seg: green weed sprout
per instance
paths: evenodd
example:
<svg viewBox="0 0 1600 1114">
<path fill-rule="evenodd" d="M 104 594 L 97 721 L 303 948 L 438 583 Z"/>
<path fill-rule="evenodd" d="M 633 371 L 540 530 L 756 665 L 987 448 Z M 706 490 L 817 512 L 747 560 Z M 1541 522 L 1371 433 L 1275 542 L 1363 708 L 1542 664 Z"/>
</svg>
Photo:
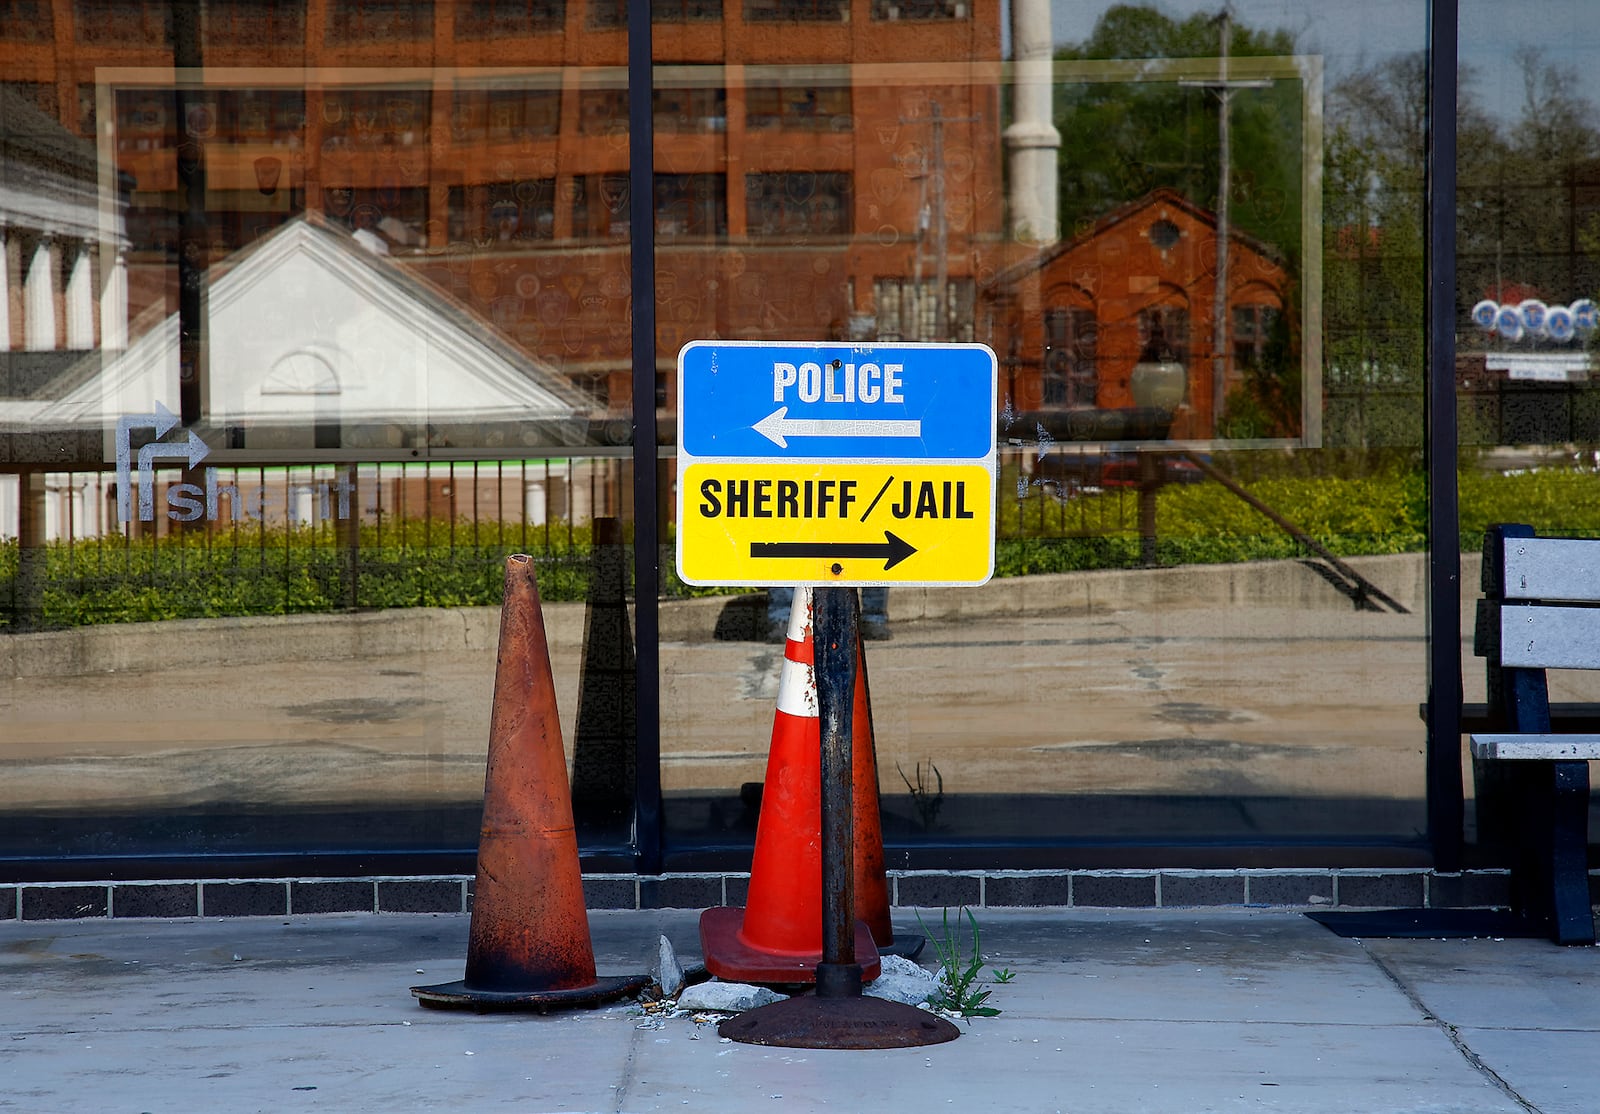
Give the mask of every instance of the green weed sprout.
<svg viewBox="0 0 1600 1114">
<path fill-rule="evenodd" d="M 948 908 L 944 909 L 942 932 L 936 936 L 928 930 L 918 913 L 918 921 L 924 933 L 932 940 L 942 966 L 936 993 L 930 998 L 930 1005 L 963 1018 L 999 1016 L 1001 1010 L 984 1004 L 992 992 L 981 977 L 984 962 L 978 923 L 970 910 L 963 906 L 958 911 L 956 929 L 951 927 Z M 962 913 L 966 916 L 972 932 L 970 954 L 958 934 Z M 992 972 L 996 980 L 1003 983 L 1012 981 L 1014 973 L 1007 971 Z"/>
</svg>

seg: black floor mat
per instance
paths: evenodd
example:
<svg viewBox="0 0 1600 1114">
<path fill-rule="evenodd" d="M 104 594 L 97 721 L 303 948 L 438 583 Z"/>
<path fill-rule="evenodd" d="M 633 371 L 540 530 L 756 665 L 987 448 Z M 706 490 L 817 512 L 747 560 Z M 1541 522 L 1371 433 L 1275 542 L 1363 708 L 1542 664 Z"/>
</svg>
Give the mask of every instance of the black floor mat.
<svg viewBox="0 0 1600 1114">
<path fill-rule="evenodd" d="M 1305 915 L 1343 938 L 1536 938 L 1548 935 L 1542 928 L 1518 917 L 1508 910 L 1468 909 L 1407 909 L 1309 912 Z"/>
</svg>

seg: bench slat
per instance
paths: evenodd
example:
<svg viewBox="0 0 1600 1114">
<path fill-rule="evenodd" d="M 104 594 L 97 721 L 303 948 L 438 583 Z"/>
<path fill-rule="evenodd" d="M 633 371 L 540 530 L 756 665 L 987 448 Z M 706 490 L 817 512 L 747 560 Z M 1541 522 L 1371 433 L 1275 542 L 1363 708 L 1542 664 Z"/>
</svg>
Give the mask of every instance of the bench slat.
<svg viewBox="0 0 1600 1114">
<path fill-rule="evenodd" d="M 1504 598 L 1600 602 L 1600 540 L 1545 538 L 1506 538 L 1504 544 Z"/>
<path fill-rule="evenodd" d="M 1518 604 L 1503 606 L 1501 610 L 1500 664 L 1510 668 L 1549 668 L 1600 669 L 1600 608 Z"/>
<path fill-rule="evenodd" d="M 1600 760 L 1600 735 L 1532 734 L 1471 734 L 1470 749 L 1474 758 L 1508 760 Z"/>
</svg>

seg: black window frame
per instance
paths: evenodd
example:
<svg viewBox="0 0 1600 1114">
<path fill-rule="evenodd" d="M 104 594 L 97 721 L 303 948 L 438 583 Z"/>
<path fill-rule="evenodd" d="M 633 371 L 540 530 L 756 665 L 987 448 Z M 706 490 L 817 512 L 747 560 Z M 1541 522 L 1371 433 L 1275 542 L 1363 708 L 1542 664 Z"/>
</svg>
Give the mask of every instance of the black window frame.
<svg viewBox="0 0 1600 1114">
<path fill-rule="evenodd" d="M 1459 616 L 1462 585 L 1458 535 L 1456 352 L 1456 150 L 1459 0 L 1431 0 L 1429 28 L 1424 210 L 1426 381 L 1424 424 L 1430 538 L 1444 540 L 1428 549 L 1428 688 L 1425 706 L 1428 821 L 1427 842 L 1435 869 L 1446 872 L 1461 868 L 1463 805 L 1460 729 L 1461 671 Z M 637 605 L 637 808 L 640 821 L 633 848 L 584 854 L 590 868 L 603 863 L 649 875 L 715 860 L 693 847 L 664 847 L 660 825 L 658 649 L 660 563 L 656 498 L 658 448 L 655 436 L 633 438 L 636 529 L 634 552 Z M 651 200 L 640 198 L 637 183 L 650 183 L 655 169 L 649 88 L 651 0 L 626 0 L 629 34 L 629 168 L 611 176 L 634 185 L 625 200 L 632 228 L 652 224 Z M 636 398 L 652 397 L 659 372 L 655 365 L 654 237 L 636 238 L 630 262 L 633 298 L 633 370 Z M 317 865 L 330 873 L 388 871 L 471 869 L 472 849 L 452 847 L 368 854 L 344 863 L 336 856 L 321 856 Z M 1022 867 L 1055 863 L 1059 848 L 985 844 L 981 839 L 960 844 L 961 858 L 982 854 L 986 865 Z M 196 870 L 194 863 L 167 864 L 122 860 L 116 866 L 122 877 L 171 876 Z M 239 873 L 283 872 L 282 859 L 218 858 L 200 865 L 210 875 L 232 862 Z M 14 871 L 20 878 L 46 871 L 56 879 L 102 868 L 96 863 L 54 861 Z M 137 6 L 138 18 L 148 24 L 152 11 L 168 25 L 155 30 L 163 41 L 170 33 L 170 6 L 150 0 L 114 0 L 122 10 Z M 906 865 L 930 865 L 951 857 L 950 847 L 940 845 L 923 856 L 908 852 Z M 75 14 L 112 7 L 111 0 L 75 0 Z M 80 17 L 76 34 L 84 42 L 105 41 Z M 843 8 L 828 1 L 828 8 L 842 17 Z"/>
</svg>

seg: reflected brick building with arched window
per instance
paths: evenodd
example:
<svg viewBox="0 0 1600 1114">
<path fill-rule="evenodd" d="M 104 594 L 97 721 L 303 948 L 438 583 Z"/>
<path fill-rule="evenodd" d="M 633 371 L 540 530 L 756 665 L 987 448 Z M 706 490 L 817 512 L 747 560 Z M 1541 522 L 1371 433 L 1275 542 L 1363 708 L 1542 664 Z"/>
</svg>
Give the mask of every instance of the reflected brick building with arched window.
<svg viewBox="0 0 1600 1114">
<path fill-rule="evenodd" d="M 1079 440 L 1124 440 L 1108 413 L 1095 420 L 1071 421 L 1066 412 L 1171 410 L 1170 423 L 1160 430 L 1146 422 L 1119 430 L 1129 437 L 1209 438 L 1213 436 L 1214 335 L 1217 239 L 1215 216 L 1174 191 L 1161 188 L 1106 215 L 1085 232 L 1003 272 L 979 292 L 982 329 L 1002 360 L 1002 391 L 1015 411 L 1062 414 L 1062 435 Z M 1290 272 L 1277 252 L 1254 238 L 1234 230 L 1229 237 L 1227 390 L 1244 388 L 1250 371 L 1268 357 L 1271 334 L 1281 328 L 1294 337 Z M 1152 397 L 1136 380 L 1136 366 L 1153 363 L 1182 366 L 1182 395 L 1174 404 L 1175 387 Z M 1295 436 L 1299 430 L 1281 430 L 1279 436 Z"/>
</svg>

